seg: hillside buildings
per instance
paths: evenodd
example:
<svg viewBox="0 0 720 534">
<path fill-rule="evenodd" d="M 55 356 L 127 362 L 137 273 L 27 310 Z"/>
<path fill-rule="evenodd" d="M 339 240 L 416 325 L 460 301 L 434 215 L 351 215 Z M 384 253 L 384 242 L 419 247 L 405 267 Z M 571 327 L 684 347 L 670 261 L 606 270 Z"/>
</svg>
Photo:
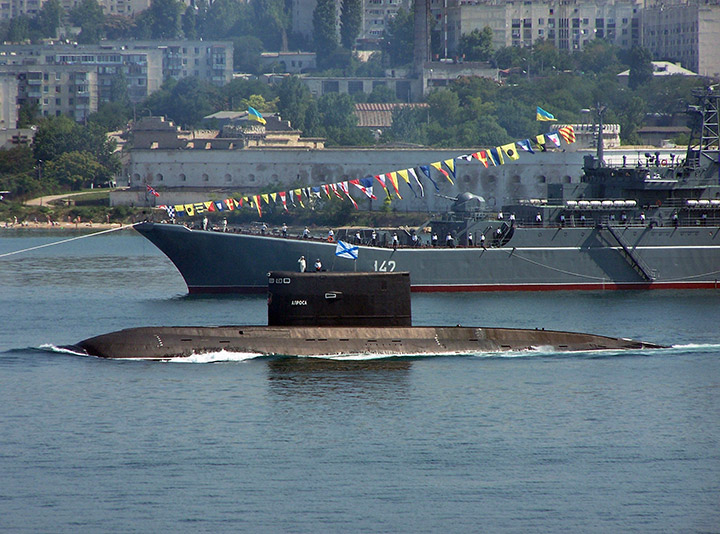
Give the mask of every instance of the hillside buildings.
<svg viewBox="0 0 720 534">
<path fill-rule="evenodd" d="M 233 49 L 231 42 L 193 41 L 161 41 L 104 42 L 98 45 L 76 45 L 64 44 L 42 45 L 0 45 L 0 77 L 16 79 L 16 84 L 0 84 L 0 101 L 4 103 L 14 102 L 19 106 L 32 102 L 37 103 L 42 116 L 65 115 L 82 122 L 90 113 L 96 111 L 99 103 L 112 99 L 115 84 L 124 79 L 131 102 L 138 103 L 158 89 L 166 78 L 178 79 L 193 76 L 221 87 L 232 79 Z M 11 115 L 5 115 L 5 108 L 0 106 L 1 119 L 10 128 L 15 126 Z"/>
<path fill-rule="evenodd" d="M 604 39 L 623 49 L 641 46 L 649 50 L 654 59 L 678 62 L 685 68 L 704 76 L 720 78 L 720 56 L 716 52 L 720 47 L 720 0 L 669 0 L 665 1 L 615 0 L 592 1 L 588 0 L 432 0 L 431 9 L 442 34 L 441 39 L 449 57 L 456 55 L 461 36 L 489 26 L 493 33 L 493 45 L 495 49 L 508 46 L 529 47 L 541 40 L 552 42 L 558 50 L 573 51 L 583 50 L 593 39 Z"/>
</svg>

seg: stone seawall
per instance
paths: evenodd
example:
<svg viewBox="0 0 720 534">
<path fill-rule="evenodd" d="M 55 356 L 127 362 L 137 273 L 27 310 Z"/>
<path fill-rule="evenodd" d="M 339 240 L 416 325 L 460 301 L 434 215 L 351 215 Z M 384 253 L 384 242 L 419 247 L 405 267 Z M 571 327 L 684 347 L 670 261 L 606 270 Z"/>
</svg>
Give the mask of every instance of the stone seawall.
<svg viewBox="0 0 720 534">
<path fill-rule="evenodd" d="M 111 196 L 111 205 L 146 205 L 184 203 L 224 198 L 230 195 L 246 195 L 320 185 L 369 176 L 441 161 L 479 150 L 474 148 L 436 149 L 370 148 L 330 149 L 319 150 L 297 149 L 193 150 L 131 150 L 125 180 L 130 184 L 130 190 L 114 192 Z M 578 183 L 582 174 L 583 156 L 593 151 L 574 151 L 569 147 L 565 150 L 520 154 L 520 159 L 487 169 L 477 160 L 469 161 L 455 160 L 456 170 L 455 186 L 433 169 L 433 176 L 440 189 L 439 194 L 453 197 L 465 190 L 483 196 L 491 209 L 517 198 L 541 198 L 546 196 L 546 185 L 550 183 Z M 393 208 L 402 211 L 437 211 L 446 209 L 448 201 L 436 195 L 437 191 L 428 179 L 420 176 L 426 192 L 424 198 L 416 197 L 404 182 L 399 185 L 403 200 L 393 199 Z M 623 154 L 630 165 L 637 161 L 646 150 L 634 148 L 607 154 L 608 163 L 621 164 Z M 362 201 L 363 209 L 381 209 L 384 195 L 379 183 L 375 182 L 376 202 Z M 157 198 L 146 194 L 147 183 L 161 194 Z M 352 186 L 353 197 L 360 201 L 366 197 Z"/>
</svg>

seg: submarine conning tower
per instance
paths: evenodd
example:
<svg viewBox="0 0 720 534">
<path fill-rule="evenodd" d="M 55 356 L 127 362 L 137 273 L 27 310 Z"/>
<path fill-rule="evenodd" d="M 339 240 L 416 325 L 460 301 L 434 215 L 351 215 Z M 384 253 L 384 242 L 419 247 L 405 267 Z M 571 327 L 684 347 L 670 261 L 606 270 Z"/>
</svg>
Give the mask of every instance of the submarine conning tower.
<svg viewBox="0 0 720 534">
<path fill-rule="evenodd" d="M 406 327 L 412 325 L 410 289 L 410 277 L 408 272 L 376 272 L 350 273 L 273 271 L 268 274 L 268 326 L 358 326 Z"/>
</svg>

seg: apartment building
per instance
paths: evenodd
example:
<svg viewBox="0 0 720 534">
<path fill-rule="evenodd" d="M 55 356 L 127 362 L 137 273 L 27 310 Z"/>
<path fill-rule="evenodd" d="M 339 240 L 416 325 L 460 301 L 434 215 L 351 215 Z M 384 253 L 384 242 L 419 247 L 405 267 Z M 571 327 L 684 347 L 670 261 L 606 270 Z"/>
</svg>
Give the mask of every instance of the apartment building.
<svg viewBox="0 0 720 534">
<path fill-rule="evenodd" d="M 35 16 L 40 9 L 45 0 L 2 0 L 0 3 L 0 20 L 6 20 L 23 15 Z"/>
<path fill-rule="evenodd" d="M 495 49 L 508 46 L 529 47 L 540 39 L 554 43 L 559 50 L 575 51 L 581 50 L 594 38 L 602 38 L 626 49 L 641 44 L 641 18 L 642 4 L 636 0 L 608 0 L 596 2 L 587 0 L 565 0 L 519 1 L 491 0 L 484 2 L 473 0 L 447 0 L 447 7 L 440 10 L 440 20 L 444 11 L 448 21 L 441 26 L 447 26 L 447 41 L 450 52 L 457 50 L 460 36 L 488 26 L 493 31 L 493 45 Z M 433 12 L 439 9 L 433 5 Z"/>
<path fill-rule="evenodd" d="M 10 73 L 0 71 L 0 130 L 10 130 L 16 128 L 18 116 L 18 109 L 16 100 L 18 92 L 18 77 Z"/>
<path fill-rule="evenodd" d="M 393 18 L 401 7 L 407 10 L 412 8 L 412 0 L 362 0 L 362 16 L 361 29 L 357 39 L 357 44 L 377 44 L 381 40 L 388 21 Z M 292 31 L 312 40 L 313 33 L 313 13 L 317 4 L 317 0 L 292 0 L 291 10 L 292 14 Z M 336 0 L 337 26 L 339 36 L 340 22 L 340 17 L 342 10 L 342 0 Z"/>
<path fill-rule="evenodd" d="M 682 66 L 703 76 L 720 78 L 720 9 L 719 2 L 690 2 L 678 4 L 658 5 L 645 8 L 642 14 L 642 43 L 656 59 L 667 59 L 680 62 Z"/>
<path fill-rule="evenodd" d="M 5 77 L 16 77 L 17 85 L 2 85 L 4 103 L 15 102 L 14 114 L 5 109 L 9 104 L 2 106 L 0 119 L 13 128 L 17 118 L 17 107 L 31 101 L 37 102 L 43 116 L 65 115 L 81 121 L 97 109 L 99 103 L 112 99 L 112 89 L 121 74 L 126 81 L 129 99 L 137 104 L 159 88 L 168 76 L 177 79 L 194 76 L 220 86 L 232 80 L 232 42 L 186 41 L 166 41 L 104 42 L 98 45 L 0 45 L 0 74 Z M 14 96 L 9 93 L 16 87 Z"/>
<path fill-rule="evenodd" d="M 61 65 L 0 65 L 0 79 L 8 81 L 0 86 L 2 93 L 2 103 L 0 120 L 8 128 L 16 128 L 18 107 L 28 103 L 37 103 L 41 116 L 68 116 L 79 122 L 86 120 L 89 114 L 97 110 L 98 100 L 97 70 L 83 66 Z"/>
</svg>

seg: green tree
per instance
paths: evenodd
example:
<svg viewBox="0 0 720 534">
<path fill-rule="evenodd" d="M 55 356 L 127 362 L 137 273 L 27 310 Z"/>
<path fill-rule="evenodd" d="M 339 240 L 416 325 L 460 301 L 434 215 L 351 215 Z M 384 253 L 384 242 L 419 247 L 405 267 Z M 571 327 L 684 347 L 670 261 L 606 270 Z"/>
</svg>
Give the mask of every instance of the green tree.
<svg viewBox="0 0 720 534">
<path fill-rule="evenodd" d="M 115 146 L 114 142 L 109 141 L 106 135 L 106 130 L 96 123 L 91 123 L 86 127 L 81 126 L 68 117 L 46 117 L 38 123 L 38 127 L 33 144 L 33 153 L 36 160 L 42 161 L 46 164 L 58 158 L 64 153 L 76 151 L 83 151 L 88 152 L 110 172 L 114 172 L 119 168 L 117 157 L 114 153 Z"/>
<path fill-rule="evenodd" d="M 109 178 L 104 168 L 91 153 L 84 151 L 65 152 L 55 160 L 49 162 L 44 166 L 43 173 L 48 179 L 72 190 L 78 190 L 91 184 L 98 184 L 104 182 Z"/>
<path fill-rule="evenodd" d="M 282 118 L 290 121 L 293 127 L 297 128 L 301 128 L 306 125 L 306 119 L 305 115 L 310 101 L 310 93 L 307 87 L 297 76 L 290 76 L 283 79 L 278 88 L 278 110 Z"/>
<path fill-rule="evenodd" d="M 247 35 L 243 35 L 233 39 L 233 67 L 235 71 L 240 72 L 256 74 L 260 74 L 262 70 L 261 63 L 261 54 L 264 48 L 262 42 L 258 37 Z"/>
<path fill-rule="evenodd" d="M 134 20 L 129 17 L 120 15 L 109 15 L 105 17 L 102 31 L 108 40 L 116 40 L 128 38 L 135 34 L 136 27 Z"/>
<path fill-rule="evenodd" d="M 331 93 L 323 96 L 319 99 L 318 106 L 321 113 L 322 121 L 322 125 L 326 128 L 330 127 L 339 128 L 348 128 L 355 127 L 357 123 L 357 119 L 354 113 L 355 106 L 353 101 L 349 94 Z"/>
<path fill-rule="evenodd" d="M 257 79 L 251 80 L 239 78 L 233 80 L 221 88 L 220 93 L 223 98 L 223 109 L 234 110 L 239 109 L 241 99 L 247 99 L 252 95 L 262 95 L 265 100 L 272 100 L 276 95 L 273 87 Z"/>
<path fill-rule="evenodd" d="M 112 101 L 100 103 L 96 112 L 89 115 L 88 122 L 97 124 L 107 131 L 115 131 L 123 129 L 131 117 L 132 111 L 128 106 L 120 102 Z"/>
<path fill-rule="evenodd" d="M 20 106 L 18 113 L 18 119 L 17 128 L 27 128 L 35 124 L 40 115 L 39 101 L 28 99 L 22 104 Z"/>
<path fill-rule="evenodd" d="M 393 111 L 391 127 L 383 133 L 383 140 L 387 142 L 390 141 L 398 141 L 423 145 L 427 144 L 427 136 L 425 131 L 429 117 L 429 113 L 428 109 L 418 108 L 403 107 L 397 108 Z"/>
<path fill-rule="evenodd" d="M 460 114 L 460 104 L 458 95 L 455 92 L 443 90 L 433 91 L 428 97 L 426 101 L 428 102 L 431 121 L 438 124 L 443 128 L 453 128 L 459 122 Z"/>
<path fill-rule="evenodd" d="M 494 55 L 494 61 L 497 68 L 502 69 L 507 69 L 521 64 L 522 51 L 519 47 L 505 47 L 498 49 Z"/>
<path fill-rule="evenodd" d="M 496 113 L 497 123 L 513 138 L 519 138 L 528 137 L 536 128 L 535 106 L 521 101 L 515 98 L 508 98 L 497 103 Z M 502 142 L 506 142 L 510 139 L 506 139 Z"/>
<path fill-rule="evenodd" d="M 344 47 L 348 49 L 352 49 L 356 39 L 360 32 L 362 20 L 362 0 L 342 0 L 342 10 L 340 22 L 341 26 L 340 25 L 341 42 Z"/>
<path fill-rule="evenodd" d="M 184 10 L 184 4 L 176 0 L 151 0 L 150 7 L 139 14 L 137 18 L 137 27 L 140 38 L 163 39 L 175 39 L 179 37 L 181 32 L 181 14 Z"/>
<path fill-rule="evenodd" d="M 225 100 L 220 89 L 209 83 L 194 77 L 187 77 L 176 81 L 168 78 L 162 86 L 161 90 L 154 93 L 143 103 L 143 107 L 151 109 L 153 114 L 166 116 L 171 119 L 177 124 L 186 127 L 191 127 L 199 123 L 203 117 L 223 108 Z"/>
<path fill-rule="evenodd" d="M 493 51 L 492 43 L 493 35 L 492 29 L 486 25 L 482 30 L 476 29 L 469 33 L 461 36 L 458 51 L 467 61 L 487 61 L 492 57 Z"/>
<path fill-rule="evenodd" d="M 30 33 L 31 24 L 31 20 L 26 14 L 10 19 L 7 32 L 6 40 L 13 43 L 18 43 L 30 39 L 31 31 Z"/>
<path fill-rule="evenodd" d="M 319 59 L 332 53 L 338 46 L 338 40 L 336 24 L 336 20 L 337 14 L 335 0 L 318 0 L 316 7 L 313 13 L 313 30 L 315 49 Z"/>
<path fill-rule="evenodd" d="M 603 39 L 595 39 L 586 45 L 582 51 L 575 54 L 574 60 L 583 72 L 592 72 L 596 73 L 609 72 L 617 73 L 621 68 L 621 64 L 618 57 L 618 49 L 611 43 Z"/>
<path fill-rule="evenodd" d="M 201 32 L 203 37 L 216 39 L 228 37 L 231 30 L 241 17 L 241 4 L 236 0 L 215 0 L 209 7 L 203 19 L 201 27 Z"/>
<path fill-rule="evenodd" d="M 305 137 L 319 137 L 325 134 L 320 123 L 320 113 L 318 107 L 317 102 L 314 98 L 310 98 L 304 115 L 303 130 Z"/>
<path fill-rule="evenodd" d="M 79 43 L 87 44 L 99 42 L 103 35 L 103 31 L 105 19 L 102 8 L 96 0 L 81 0 L 80 4 L 76 7 L 70 10 L 69 17 L 72 23 L 81 28 L 81 32 L 77 39 Z"/>
<path fill-rule="evenodd" d="M 284 0 L 255 0 L 253 4 L 255 11 L 255 21 L 254 28 L 260 32 L 256 35 L 261 38 L 264 44 L 267 49 L 286 51 L 288 50 L 288 37 L 287 33 L 291 23 L 291 17 L 288 5 Z"/>
<path fill-rule="evenodd" d="M 641 85 L 651 80 L 653 76 L 653 68 L 650 53 L 645 49 L 641 47 L 633 47 L 629 53 L 630 71 L 628 81 L 628 86 L 632 89 L 636 89 Z"/>
<path fill-rule="evenodd" d="M 393 103 L 398 101 L 395 91 L 384 85 L 380 85 L 373 88 L 373 90 L 367 97 L 367 103 Z"/>
<path fill-rule="evenodd" d="M 189 5 L 185 10 L 182 16 L 181 24 L 183 35 L 185 39 L 194 40 L 198 38 L 200 30 L 199 29 L 201 18 L 199 13 L 199 9 L 197 5 Z"/>
<path fill-rule="evenodd" d="M 0 150 L 0 176 L 19 173 L 28 172 L 32 171 L 35 164 L 32 151 L 29 147 L 22 145 L 18 145 L 6 150 Z"/>
<path fill-rule="evenodd" d="M 384 33 L 385 49 L 390 65 L 394 67 L 406 65 L 412 61 L 413 55 L 414 20 L 412 11 L 410 11 L 400 8 L 396 16 L 387 23 Z"/>
<path fill-rule="evenodd" d="M 55 37 L 62 18 L 65 13 L 59 0 L 47 0 L 42 6 L 35 19 L 35 23 L 42 36 L 47 37 Z"/>
</svg>

